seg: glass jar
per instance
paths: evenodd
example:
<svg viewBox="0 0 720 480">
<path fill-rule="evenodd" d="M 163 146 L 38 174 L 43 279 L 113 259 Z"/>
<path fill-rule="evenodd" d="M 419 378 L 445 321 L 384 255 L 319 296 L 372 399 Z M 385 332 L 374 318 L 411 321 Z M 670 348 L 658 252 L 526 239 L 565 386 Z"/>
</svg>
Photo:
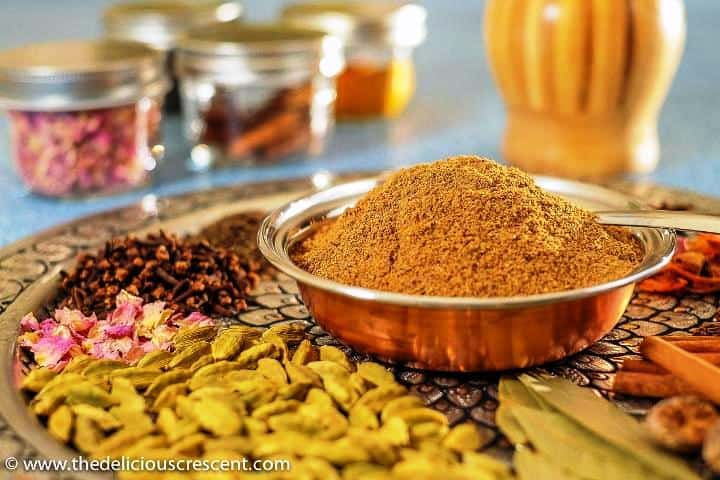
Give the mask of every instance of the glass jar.
<svg viewBox="0 0 720 480">
<path fill-rule="evenodd" d="M 106 40 L 94 41 L 71 41 L 35 44 L 0 52 L 0 106 L 8 111 L 11 157 L 22 180 L 31 191 L 47 196 L 68 197 L 99 193 L 113 193 L 137 187 L 145 183 L 164 150 L 160 142 L 161 100 L 170 86 L 165 76 L 162 54 L 140 43 Z"/>
<path fill-rule="evenodd" d="M 426 35 L 426 10 L 415 4 L 382 0 L 365 2 L 336 2 L 302 1 L 287 6 L 282 13 L 283 19 L 294 25 L 322 29 L 340 38 L 346 45 L 346 68 L 339 76 L 337 86 L 336 114 L 339 119 L 358 119 L 379 117 L 392 118 L 403 112 L 413 96 L 415 88 L 415 71 L 412 55 L 414 48 L 421 44 Z"/>
<path fill-rule="evenodd" d="M 230 164 L 262 164 L 288 158 L 319 154 L 323 149 L 325 139 L 334 122 L 332 109 L 335 98 L 335 78 L 343 66 L 342 47 L 339 40 L 322 32 L 280 25 L 253 25 L 226 24 L 192 31 L 180 42 L 175 69 L 179 77 L 185 132 L 191 146 L 191 167 L 198 170 Z"/>
<path fill-rule="evenodd" d="M 172 78 L 173 52 L 181 35 L 191 29 L 224 22 L 236 21 L 242 18 L 243 7 L 240 2 L 228 0 L 133 0 L 117 3 L 106 9 L 103 15 L 103 23 L 106 36 L 110 38 L 143 42 L 166 54 L 168 75 Z M 179 111 L 179 98 L 176 79 L 173 79 L 173 87 L 166 99 L 165 106 L 170 111 Z"/>
</svg>

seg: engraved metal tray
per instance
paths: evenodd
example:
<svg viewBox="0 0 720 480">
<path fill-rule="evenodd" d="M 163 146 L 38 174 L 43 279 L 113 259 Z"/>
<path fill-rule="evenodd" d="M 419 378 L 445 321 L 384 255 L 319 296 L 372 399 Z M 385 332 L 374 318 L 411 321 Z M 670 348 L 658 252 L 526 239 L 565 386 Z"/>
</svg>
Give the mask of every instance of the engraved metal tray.
<svg viewBox="0 0 720 480">
<path fill-rule="evenodd" d="M 16 386 L 22 364 L 14 353 L 20 318 L 28 311 L 41 311 L 55 295 L 58 272 L 71 267 L 77 254 L 84 250 L 95 250 L 112 236 L 151 231 L 160 228 L 180 234 L 193 233 L 201 227 L 232 213 L 254 210 L 269 210 L 320 187 L 356 179 L 367 175 L 345 175 L 333 178 L 320 174 L 310 178 L 244 185 L 215 189 L 166 198 L 146 197 L 138 204 L 85 218 L 44 232 L 0 249 L 0 357 L 3 363 L 0 368 L 0 460 L 12 456 L 19 458 L 65 458 L 78 455 L 53 440 L 28 410 Z M 542 368 L 602 392 L 608 388 L 621 359 L 637 357 L 637 348 L 643 336 L 683 331 L 688 332 L 715 318 L 720 307 L 718 295 L 688 295 L 683 297 L 636 293 L 620 323 L 603 339 L 583 352 Z M 497 375 L 455 375 L 426 372 L 395 365 L 393 369 L 399 381 L 424 399 L 426 404 L 445 413 L 452 424 L 468 420 L 477 424 L 483 437 L 483 450 L 508 460 L 512 453 L 510 446 L 497 430 L 494 420 L 497 404 Z M 252 294 L 251 309 L 238 316 L 237 321 L 249 325 L 265 327 L 283 321 L 305 321 L 315 343 L 343 346 L 315 325 L 299 298 L 296 286 L 289 278 L 279 276 L 272 280 L 263 281 Z M 611 188 L 642 199 L 654 207 L 694 210 L 720 215 L 720 200 L 650 185 L 623 182 L 605 185 Z M 651 404 L 649 400 L 618 396 L 614 401 L 628 412 L 641 416 Z M 69 474 L 43 474 L 26 478 L 72 478 Z M 345 349 L 353 358 L 360 359 L 362 355 Z"/>
</svg>

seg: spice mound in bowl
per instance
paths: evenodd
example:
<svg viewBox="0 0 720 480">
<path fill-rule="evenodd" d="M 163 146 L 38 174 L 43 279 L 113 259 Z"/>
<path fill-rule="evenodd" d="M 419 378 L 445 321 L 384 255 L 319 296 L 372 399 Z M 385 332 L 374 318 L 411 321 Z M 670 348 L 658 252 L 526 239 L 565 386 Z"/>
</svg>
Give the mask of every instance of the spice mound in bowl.
<svg viewBox="0 0 720 480">
<path fill-rule="evenodd" d="M 523 296 L 588 287 L 621 278 L 633 271 L 643 258 L 643 247 L 628 229 L 598 225 L 592 213 L 538 187 L 530 176 L 515 168 L 502 166 L 489 159 L 472 156 L 459 156 L 398 171 L 332 222 L 325 225 L 295 247 L 291 255 L 296 264 L 312 274 L 349 285 L 390 292 L 431 296 L 469 297 L 498 297 Z"/>
</svg>

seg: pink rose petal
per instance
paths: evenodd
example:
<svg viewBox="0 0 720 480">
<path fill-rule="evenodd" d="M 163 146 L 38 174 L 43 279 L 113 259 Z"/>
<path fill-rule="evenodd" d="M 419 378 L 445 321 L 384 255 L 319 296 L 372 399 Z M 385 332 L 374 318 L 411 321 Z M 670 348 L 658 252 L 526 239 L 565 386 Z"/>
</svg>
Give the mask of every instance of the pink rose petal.
<svg viewBox="0 0 720 480">
<path fill-rule="evenodd" d="M 82 354 L 88 354 L 96 358 L 121 360 L 131 364 L 135 363 L 146 353 L 160 349 L 169 350 L 173 347 L 172 341 L 181 326 L 193 326 L 214 325 L 214 320 L 199 313 L 192 313 L 184 317 L 165 307 L 165 302 L 154 302 L 143 306 L 142 300 L 123 291 L 116 299 L 116 309 L 108 314 L 106 319 L 100 320 L 94 315 L 86 316 L 80 311 L 68 309 L 59 309 L 54 312 L 54 318 L 49 318 L 39 322 L 32 312 L 21 319 L 22 334 L 18 338 L 19 345 L 32 351 L 38 364 L 58 370 L 62 369 L 72 357 Z"/>
<path fill-rule="evenodd" d="M 73 310 L 66 308 L 56 310 L 54 316 L 57 322 L 67 327 L 75 334 L 81 335 L 89 330 L 97 323 L 97 319 L 94 314 L 88 317 L 78 310 Z"/>
<path fill-rule="evenodd" d="M 135 296 L 131 294 L 125 290 L 122 290 L 116 297 L 116 306 L 119 307 L 126 304 L 132 304 L 141 307 L 143 302 L 142 298 Z"/>
<path fill-rule="evenodd" d="M 39 330 L 39 323 L 34 314 L 32 313 L 28 313 L 22 318 L 20 323 L 22 331 L 26 332 L 28 331 Z"/>
<path fill-rule="evenodd" d="M 201 326 L 214 325 L 214 320 L 198 312 L 193 312 L 186 317 L 176 322 L 180 326 L 190 326 L 197 327 Z"/>
<path fill-rule="evenodd" d="M 106 328 L 105 332 L 107 336 L 113 338 L 128 337 L 132 337 L 134 333 L 134 325 L 111 325 Z"/>
<path fill-rule="evenodd" d="M 47 336 L 39 339 L 36 343 L 31 346 L 31 350 L 34 354 L 36 362 L 41 366 L 56 366 L 70 349 L 74 344 L 72 338 L 66 337 L 57 337 Z"/>
</svg>

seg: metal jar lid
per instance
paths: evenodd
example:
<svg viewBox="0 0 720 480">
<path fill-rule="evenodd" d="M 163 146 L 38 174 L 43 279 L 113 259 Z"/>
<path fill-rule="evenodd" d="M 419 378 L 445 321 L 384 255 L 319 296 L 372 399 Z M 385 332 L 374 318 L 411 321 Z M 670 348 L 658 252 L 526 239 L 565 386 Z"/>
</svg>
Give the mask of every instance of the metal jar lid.
<svg viewBox="0 0 720 480">
<path fill-rule="evenodd" d="M 376 0 L 363 1 L 357 0 L 350 1 L 332 0 L 328 1 L 316 0 L 302 0 L 288 5 L 283 9 L 282 19 L 295 25 L 320 29 L 336 35 L 349 45 L 373 44 L 385 44 L 396 46 L 414 47 L 422 43 L 426 36 L 426 21 L 427 13 L 424 7 L 406 1 Z"/>
<path fill-rule="evenodd" d="M 194 30 L 187 33 L 179 42 L 175 62 L 176 73 L 181 78 L 188 76 L 203 76 L 222 83 L 248 83 L 262 79 L 267 81 L 306 77 L 318 72 L 329 77 L 337 75 L 344 66 L 341 41 L 325 32 L 296 27 L 281 23 L 248 25 L 237 23 L 228 23 Z"/>
<path fill-rule="evenodd" d="M 162 96 L 169 90 L 169 82 L 165 76 L 163 54 L 141 43 L 112 40 L 77 40 L 32 44 L 0 52 L 0 108 L 42 111 L 65 111 L 101 108 L 131 103 L 145 96 Z"/>
<path fill-rule="evenodd" d="M 216 23 L 238 20 L 243 15 L 243 7 L 239 2 L 226 0 L 141 0 L 118 3 L 105 10 L 103 17 L 103 21 L 107 37 L 141 41 L 161 50 L 169 50 L 174 48 L 180 36 L 188 30 Z"/>
</svg>

